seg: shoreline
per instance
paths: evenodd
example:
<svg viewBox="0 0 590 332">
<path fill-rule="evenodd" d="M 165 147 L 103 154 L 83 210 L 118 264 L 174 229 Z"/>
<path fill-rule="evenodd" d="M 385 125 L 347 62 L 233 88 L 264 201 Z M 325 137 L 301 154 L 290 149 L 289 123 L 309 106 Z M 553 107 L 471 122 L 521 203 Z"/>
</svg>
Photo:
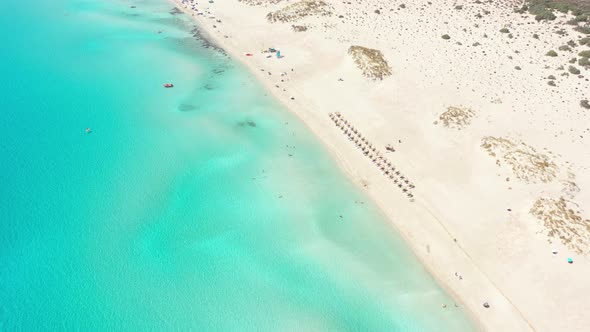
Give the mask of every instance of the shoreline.
<svg viewBox="0 0 590 332">
<path fill-rule="evenodd" d="M 543 257 L 534 257 L 534 268 L 517 271 L 520 261 L 518 256 L 503 257 L 503 249 L 526 253 L 535 250 L 546 250 L 547 242 L 537 236 L 539 230 L 523 224 L 526 208 L 518 204 L 512 205 L 520 212 L 516 217 L 499 215 L 491 210 L 505 210 L 505 204 L 530 194 L 528 187 L 517 188 L 505 199 L 499 198 L 500 188 L 492 184 L 489 195 L 497 198 L 487 206 L 474 205 L 465 212 L 454 212 L 463 209 L 462 203 L 470 204 L 487 196 L 470 188 L 464 192 L 440 189 L 454 180 L 460 190 L 463 182 L 471 180 L 462 175 L 428 174 L 422 163 L 444 162 L 446 156 L 438 151 L 426 151 L 426 157 L 412 159 L 417 153 L 395 154 L 396 165 L 408 172 L 417 185 L 415 202 L 409 202 L 391 183 L 383 181 L 384 177 L 333 124 L 327 113 L 342 112 L 365 133 L 382 136 L 392 129 L 382 127 L 381 123 L 395 118 L 395 129 L 403 133 L 404 141 L 424 139 L 411 132 L 424 126 L 410 115 L 396 112 L 397 117 L 387 115 L 383 111 L 391 107 L 403 109 L 408 98 L 401 92 L 394 104 L 386 104 L 375 95 L 392 86 L 411 91 L 416 78 L 401 74 L 397 82 L 370 82 L 356 74 L 353 63 L 335 54 L 347 54 L 343 47 L 333 50 L 328 47 L 338 47 L 336 41 L 325 47 L 323 39 L 307 35 L 294 35 L 288 26 L 277 24 L 269 25 L 262 14 L 277 6 L 250 7 L 241 2 L 233 4 L 238 9 L 218 7 L 231 5 L 215 3 L 198 7 L 202 10 L 211 7 L 215 9 L 215 19 L 193 15 L 193 20 L 208 38 L 225 50 L 230 58 L 239 61 L 262 85 L 269 93 L 308 127 L 351 181 L 371 198 L 382 214 L 395 228 L 424 267 L 442 288 L 462 305 L 462 310 L 483 330 L 525 331 L 536 330 L 582 330 L 586 323 L 575 313 L 566 312 L 558 302 L 569 294 L 588 293 L 588 289 L 575 283 L 565 292 L 553 291 L 546 296 L 553 301 L 546 309 L 541 303 L 522 302 L 540 295 L 556 281 L 570 281 L 572 275 L 584 271 L 578 270 L 554 276 L 543 284 L 524 284 L 537 274 L 555 270 L 558 263 L 550 263 L 545 267 L 537 267 L 547 260 Z M 473 146 L 459 145 L 458 156 L 487 171 L 492 168 L 481 166 L 487 156 L 480 151 L 474 153 Z M 280 60 L 263 58 L 259 51 L 274 46 L 277 41 L 286 57 Z M 487 223 L 483 226 L 464 227 L 465 223 L 483 214 Z M 491 228 L 492 218 L 503 218 L 509 220 L 509 226 Z M 449 98 L 437 92 L 431 97 L 438 102 L 450 103 Z M 184 8 L 179 0 L 168 0 L 190 17 L 191 12 Z M 286 83 L 273 82 L 280 72 L 287 72 Z M 335 83 L 336 76 L 326 78 L 330 75 L 347 75 L 344 83 Z M 505 245 L 508 249 L 499 248 L 492 252 L 486 250 L 489 245 Z M 458 195 L 454 203 L 437 198 Z M 420 99 L 412 108 L 431 106 Z M 457 281 L 453 274 L 458 271 L 467 278 Z M 475 97 L 466 92 L 462 97 L 464 103 Z M 426 146 L 415 143 L 410 150 L 420 150 Z M 419 70 L 408 69 L 408 73 L 421 77 Z M 457 142 L 458 136 L 449 135 L 449 144 Z M 496 170 L 481 182 L 489 184 Z M 518 235 L 505 227 L 518 226 Z M 568 317 L 564 322 L 558 322 L 561 313 Z M 482 306 L 488 301 L 492 307 L 487 309 Z M 580 264 L 574 267 L 584 269 L 581 256 Z M 552 244 L 567 253 L 564 246 Z M 256 31 L 257 37 L 245 36 Z M 355 108 L 368 110 L 361 114 Z M 525 249 L 517 248 L 519 240 Z M 323 98 L 323 93 L 336 98 Z M 494 242 L 490 241 L 479 237 L 491 237 Z M 252 57 L 245 57 L 246 52 L 253 53 Z M 500 232 L 508 232 L 510 236 L 502 236 Z M 509 101 L 517 97 L 507 95 Z M 368 99 L 355 98 L 357 94 Z M 440 179 L 434 185 L 432 178 Z M 418 97 L 423 99 L 425 91 Z M 489 107 L 479 103 L 481 108 Z M 241 33 L 244 37 L 234 37 Z"/>
<path fill-rule="evenodd" d="M 442 271 L 438 271 L 436 267 L 428 263 L 426 258 L 418 254 L 417 243 L 413 243 L 409 234 L 401 229 L 398 218 L 395 213 L 389 209 L 384 209 L 383 200 L 376 197 L 377 193 L 368 191 L 361 185 L 362 177 L 355 173 L 354 167 L 334 144 L 327 135 L 322 134 L 322 125 L 314 123 L 306 114 L 296 107 L 290 99 L 275 92 L 272 85 L 256 67 L 256 63 L 245 61 L 240 58 L 239 50 L 234 49 L 223 43 L 223 38 L 221 38 L 212 31 L 212 27 L 207 25 L 209 19 L 199 16 L 191 16 L 193 21 L 202 29 L 201 37 L 208 40 L 218 47 L 224 50 L 233 61 L 237 61 L 249 71 L 265 89 L 269 93 L 284 107 L 297 117 L 314 135 L 321 143 L 325 149 L 331 156 L 343 173 L 358 189 L 366 194 L 375 204 L 379 211 L 392 225 L 416 258 L 440 286 L 461 306 L 463 311 L 471 318 L 477 328 L 484 330 L 493 330 L 494 326 L 490 324 L 479 314 L 474 309 L 473 304 L 467 306 L 465 299 L 466 295 L 450 285 L 441 278 Z M 179 0 L 167 0 L 188 15 L 192 13 L 184 8 Z M 448 235 L 446 239 L 452 241 L 451 234 L 437 218 L 432 216 L 436 223 L 441 226 Z M 534 330 L 528 321 L 522 317 L 530 329 Z M 466 254 L 462 249 L 461 254 Z M 425 220 L 419 217 L 415 219 Z M 414 201 L 415 205 L 420 204 Z M 477 270 L 476 266 L 472 267 Z"/>
<path fill-rule="evenodd" d="M 222 38 L 213 31 L 212 25 L 208 25 L 211 19 L 203 16 L 192 16 L 192 13 L 182 6 L 181 1 L 175 0 L 168 0 L 187 15 L 191 15 L 193 21 L 202 29 L 201 37 L 211 41 L 226 52 L 233 61 L 237 61 L 249 71 L 265 89 L 269 93 L 284 107 L 299 118 L 303 123 L 316 137 L 330 154 L 345 175 L 352 182 L 373 201 L 385 219 L 389 221 L 421 264 L 441 287 L 461 306 L 463 310 L 472 320 L 477 328 L 483 330 L 492 331 L 497 328 L 495 323 L 488 322 L 485 316 L 475 307 L 482 307 L 481 303 L 477 306 L 471 301 L 467 301 L 468 295 L 452 286 L 442 278 L 443 273 L 452 273 L 447 269 L 443 270 L 434 266 L 428 258 L 419 254 L 418 244 L 412 241 L 411 230 L 401 230 L 400 225 L 403 221 L 396 214 L 396 210 L 385 208 L 383 196 L 378 197 L 379 193 L 369 191 L 361 185 L 362 177 L 355 173 L 354 165 L 350 162 L 336 146 L 329 136 L 323 134 L 321 121 L 318 125 L 302 109 L 302 104 L 298 109 L 290 99 L 278 93 L 273 89 L 272 85 L 257 67 L 257 63 L 246 61 L 240 57 L 240 50 L 235 49 L 223 42 Z M 448 231 L 433 214 L 431 218 L 417 215 L 414 220 L 434 219 L 437 225 L 441 226 L 449 236 L 443 240 L 454 241 Z M 477 284 L 482 287 L 490 282 L 482 273 L 482 280 Z M 530 324 L 514 306 L 515 309 L 530 330 L 534 330 Z M 512 306 L 509 300 L 498 290 L 501 297 L 506 299 L 508 303 Z M 480 270 L 473 264 L 469 264 L 471 269 Z M 418 205 L 420 201 L 416 201 L 410 204 Z M 460 249 L 460 254 L 467 255 L 464 251 Z M 330 125 L 328 116 L 325 124 Z M 397 208 L 404 209 L 400 205 L 395 204 Z M 499 321 L 507 317 L 498 317 Z M 296 100 L 300 100 L 301 96 L 297 96 Z M 397 200 L 398 204 L 405 200 Z M 467 266 L 461 270 L 468 270 Z M 515 321 L 516 325 L 521 325 Z"/>
</svg>

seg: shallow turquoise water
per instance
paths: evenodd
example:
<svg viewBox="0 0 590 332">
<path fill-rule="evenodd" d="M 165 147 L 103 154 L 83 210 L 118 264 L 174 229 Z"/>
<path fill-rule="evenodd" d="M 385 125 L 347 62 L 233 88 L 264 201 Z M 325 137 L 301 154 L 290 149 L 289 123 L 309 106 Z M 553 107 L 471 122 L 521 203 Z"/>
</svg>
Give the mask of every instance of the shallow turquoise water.
<svg viewBox="0 0 590 332">
<path fill-rule="evenodd" d="M 294 117 L 274 102 L 242 67 L 192 35 L 193 24 L 183 15 L 171 15 L 172 6 L 165 0 L 52 0 L 0 0 L 0 39 L 2 43 L 0 62 L 0 297 L 0 330 L 127 330 L 288 331 L 467 331 L 473 328 L 463 312 L 453 307 L 442 310 L 441 303 L 453 303 L 430 277 L 376 208 L 346 179 L 309 131 Z M 162 89 L 162 82 L 175 82 L 175 89 Z"/>
</svg>

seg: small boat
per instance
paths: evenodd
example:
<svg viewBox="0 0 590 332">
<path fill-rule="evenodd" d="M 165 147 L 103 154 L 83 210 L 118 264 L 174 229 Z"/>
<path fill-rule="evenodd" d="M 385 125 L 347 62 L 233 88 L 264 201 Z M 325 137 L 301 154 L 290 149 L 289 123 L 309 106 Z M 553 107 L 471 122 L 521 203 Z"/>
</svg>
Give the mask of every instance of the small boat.
<svg viewBox="0 0 590 332">
<path fill-rule="evenodd" d="M 251 53 L 245 53 L 245 56 L 253 56 L 253 54 Z"/>
<path fill-rule="evenodd" d="M 85 132 L 88 134 L 92 132 L 90 128 L 89 127 L 85 129 Z"/>
<path fill-rule="evenodd" d="M 166 88 L 172 88 L 174 85 L 171 83 L 166 83 L 162 85 Z"/>
</svg>

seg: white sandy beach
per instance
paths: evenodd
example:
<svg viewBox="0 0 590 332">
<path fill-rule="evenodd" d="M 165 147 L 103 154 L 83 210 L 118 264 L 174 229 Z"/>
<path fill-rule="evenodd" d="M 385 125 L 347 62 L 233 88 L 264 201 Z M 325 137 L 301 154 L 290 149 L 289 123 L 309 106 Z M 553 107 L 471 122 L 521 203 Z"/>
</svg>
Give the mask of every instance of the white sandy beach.
<svg viewBox="0 0 590 332">
<path fill-rule="evenodd" d="M 278 99 L 299 116 L 328 147 L 345 171 L 375 200 L 433 275 L 460 301 L 486 331 L 588 331 L 590 327 L 590 283 L 586 280 L 590 274 L 590 213 L 583 204 L 590 202 L 590 147 L 590 111 L 579 105 L 581 100 L 590 98 L 590 71 L 574 63 L 581 77 L 568 71 L 568 60 L 590 47 L 577 44 L 582 35 L 563 23 L 571 17 L 563 14 L 551 23 L 537 22 L 531 15 L 514 13 L 515 2 L 477 3 L 465 1 L 379 1 L 345 2 L 328 1 L 331 15 L 310 15 L 289 23 L 267 21 L 266 15 L 296 1 L 260 0 L 254 6 L 236 0 L 196 1 L 199 14 L 175 0 L 177 6 L 195 17 L 207 34 L 233 57 L 243 62 Z M 412 201 L 336 127 L 328 115 L 339 111 L 414 184 Z M 392 71 L 381 81 L 364 77 L 347 51 L 352 44 L 380 50 Z M 439 116 L 453 106 L 466 114 L 466 121 L 455 125 L 451 116 L 447 127 Z M 282 59 L 260 51 L 271 47 L 281 49 Z M 575 43 L 571 51 L 558 49 L 572 39 Z M 306 26 L 306 31 L 295 32 L 291 25 Z M 544 55 L 551 50 L 557 51 L 555 58 Z M 397 151 L 385 153 L 388 143 Z"/>
</svg>

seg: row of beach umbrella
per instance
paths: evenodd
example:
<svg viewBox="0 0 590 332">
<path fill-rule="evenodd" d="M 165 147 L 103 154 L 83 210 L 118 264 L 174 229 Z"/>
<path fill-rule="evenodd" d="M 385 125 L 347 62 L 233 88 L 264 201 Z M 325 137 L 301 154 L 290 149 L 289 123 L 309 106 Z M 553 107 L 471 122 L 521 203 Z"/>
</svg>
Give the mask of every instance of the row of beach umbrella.
<svg viewBox="0 0 590 332">
<path fill-rule="evenodd" d="M 394 166 L 391 161 L 384 157 L 378 149 L 364 136 L 353 126 L 351 122 L 347 120 L 338 112 L 329 113 L 329 117 L 332 119 L 336 126 L 342 130 L 344 134 L 348 136 L 349 140 L 353 142 L 356 146 L 366 156 L 382 171 L 384 175 L 390 179 L 408 198 L 413 199 L 413 195 L 411 190 L 415 187 L 413 183 Z"/>
</svg>

